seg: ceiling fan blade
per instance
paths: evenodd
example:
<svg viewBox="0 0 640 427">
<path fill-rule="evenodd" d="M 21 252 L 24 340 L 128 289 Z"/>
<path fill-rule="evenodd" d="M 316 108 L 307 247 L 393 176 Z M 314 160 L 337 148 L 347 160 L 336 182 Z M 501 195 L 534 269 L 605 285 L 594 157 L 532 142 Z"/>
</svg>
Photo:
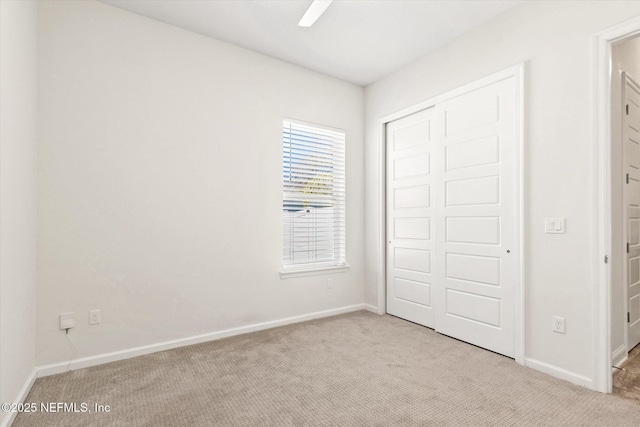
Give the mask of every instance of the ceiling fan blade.
<svg viewBox="0 0 640 427">
<path fill-rule="evenodd" d="M 303 16 L 299 21 L 298 25 L 302 27 L 309 27 L 314 24 L 317 19 L 321 16 L 332 2 L 334 0 L 314 0 L 308 8 Z"/>
</svg>

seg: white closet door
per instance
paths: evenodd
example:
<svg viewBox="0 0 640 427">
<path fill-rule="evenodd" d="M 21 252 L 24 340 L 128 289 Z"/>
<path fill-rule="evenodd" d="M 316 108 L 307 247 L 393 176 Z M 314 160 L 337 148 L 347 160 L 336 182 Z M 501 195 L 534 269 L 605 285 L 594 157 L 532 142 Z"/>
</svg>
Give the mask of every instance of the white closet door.
<svg viewBox="0 0 640 427">
<path fill-rule="evenodd" d="M 624 72 L 623 81 L 625 109 L 623 117 L 624 169 L 626 181 L 624 195 L 624 201 L 626 213 L 627 253 L 626 278 L 627 290 L 627 320 L 628 324 L 627 347 L 628 352 L 640 343 L 640 88 Z"/>
<path fill-rule="evenodd" d="M 434 138 L 437 142 L 434 154 L 437 180 L 435 222 L 435 278 L 434 307 L 436 311 L 436 331 L 514 358 L 515 348 L 514 312 L 515 308 L 516 258 L 517 179 L 516 172 L 517 117 L 515 78 L 511 77 L 444 101 L 436 106 Z"/>
<path fill-rule="evenodd" d="M 432 302 L 432 216 L 433 218 L 431 159 L 433 147 L 431 136 L 433 109 L 428 109 L 396 121 L 387 125 L 387 271 L 387 313 L 430 327 L 434 325 Z"/>
</svg>

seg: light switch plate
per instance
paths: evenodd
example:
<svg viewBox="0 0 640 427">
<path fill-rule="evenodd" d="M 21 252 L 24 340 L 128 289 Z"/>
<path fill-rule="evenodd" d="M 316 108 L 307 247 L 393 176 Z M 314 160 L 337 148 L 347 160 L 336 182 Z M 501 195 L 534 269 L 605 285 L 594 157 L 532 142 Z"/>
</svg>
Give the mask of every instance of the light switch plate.
<svg viewBox="0 0 640 427">
<path fill-rule="evenodd" d="M 565 233 L 566 226 L 565 225 L 565 218 L 545 218 L 545 233 L 550 234 L 561 234 Z"/>
</svg>

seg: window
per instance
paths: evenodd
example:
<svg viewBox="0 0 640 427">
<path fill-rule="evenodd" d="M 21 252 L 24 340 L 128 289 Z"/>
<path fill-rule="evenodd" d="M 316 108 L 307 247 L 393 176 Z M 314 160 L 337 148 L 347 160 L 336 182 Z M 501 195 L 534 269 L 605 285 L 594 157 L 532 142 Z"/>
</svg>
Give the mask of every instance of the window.
<svg viewBox="0 0 640 427">
<path fill-rule="evenodd" d="M 345 237 L 345 134 L 341 131 L 285 120 L 283 126 L 283 263 L 285 272 L 346 266 Z"/>
</svg>

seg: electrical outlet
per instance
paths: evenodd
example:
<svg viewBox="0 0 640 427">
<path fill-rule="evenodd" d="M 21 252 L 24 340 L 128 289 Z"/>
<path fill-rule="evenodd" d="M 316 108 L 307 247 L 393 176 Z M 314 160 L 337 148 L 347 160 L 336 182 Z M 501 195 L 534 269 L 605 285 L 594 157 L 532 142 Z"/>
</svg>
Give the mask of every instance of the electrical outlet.
<svg viewBox="0 0 640 427">
<path fill-rule="evenodd" d="M 94 310 L 90 310 L 89 313 L 89 324 L 91 325 L 100 324 L 101 322 L 101 311 L 98 309 Z"/>
<path fill-rule="evenodd" d="M 74 312 L 69 312 L 65 313 L 61 313 L 59 316 L 59 329 L 64 330 L 73 328 L 75 326 L 75 322 L 73 318 Z"/>
<path fill-rule="evenodd" d="M 333 287 L 333 279 L 327 279 L 327 289 L 332 289 Z"/>
<path fill-rule="evenodd" d="M 565 332 L 566 326 L 566 322 L 565 318 L 556 316 L 553 316 L 552 321 L 552 331 L 558 333 L 564 334 Z"/>
</svg>

